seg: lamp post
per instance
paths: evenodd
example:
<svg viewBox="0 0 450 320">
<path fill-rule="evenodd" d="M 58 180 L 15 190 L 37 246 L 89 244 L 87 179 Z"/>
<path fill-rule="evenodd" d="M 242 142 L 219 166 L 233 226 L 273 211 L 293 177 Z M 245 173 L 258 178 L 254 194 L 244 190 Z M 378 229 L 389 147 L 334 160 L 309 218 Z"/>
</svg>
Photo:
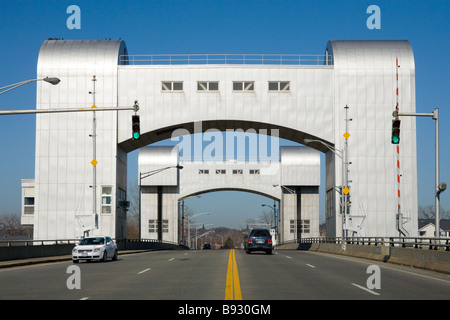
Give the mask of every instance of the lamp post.
<svg viewBox="0 0 450 320">
<path fill-rule="evenodd" d="M 47 78 L 37 79 L 33 79 L 20 82 L 3 87 L 0 88 L 0 94 L 3 94 L 16 88 L 21 86 L 32 82 L 43 81 L 47 82 L 53 85 L 57 85 L 60 81 L 60 79 L 55 77 L 45 77 Z"/>
<path fill-rule="evenodd" d="M 194 197 L 201 198 L 201 196 L 199 195 L 193 195 L 195 196 L 191 196 L 184 198 L 180 201 L 181 203 L 181 242 L 184 243 L 185 243 L 185 226 L 186 228 L 185 222 L 186 218 L 185 211 L 185 200 L 190 199 L 188 198 Z"/>
<path fill-rule="evenodd" d="M 146 172 L 139 172 L 139 239 L 141 239 L 141 189 L 142 179 L 144 179 L 148 177 L 161 172 L 172 168 L 183 169 L 183 166 L 177 165 L 175 166 L 170 166 Z M 162 228 L 162 221 L 159 221 L 158 228 L 158 238 L 160 234 L 159 230 Z M 161 240 L 163 239 L 158 239 Z"/>
<path fill-rule="evenodd" d="M 198 248 L 197 244 L 199 238 L 200 239 L 207 234 L 214 231 L 215 230 L 211 230 L 199 236 L 197 236 L 197 230 L 206 226 L 212 226 L 215 224 L 204 224 L 201 226 L 196 227 L 196 234 L 195 247 L 196 251 Z"/>
<path fill-rule="evenodd" d="M 344 150 L 337 149 L 330 145 L 320 140 L 310 139 L 304 139 L 305 144 L 306 143 L 316 142 L 320 143 L 326 147 L 337 156 L 342 159 L 342 182 L 340 195 L 341 199 L 341 203 L 342 225 L 342 246 L 345 251 L 346 247 L 346 241 L 345 237 L 346 229 L 345 221 L 346 217 L 346 213 L 348 206 L 348 199 L 346 195 L 344 195 L 344 188 L 348 186 L 348 174 L 346 174 L 346 167 L 347 163 Z"/>
<path fill-rule="evenodd" d="M 191 220 L 196 217 L 203 215 L 209 215 L 209 213 L 199 213 L 197 214 L 196 214 L 190 217 L 186 218 L 188 221 L 188 244 L 189 248 L 191 246 L 190 241 L 190 228 Z"/>
<path fill-rule="evenodd" d="M 278 239 L 279 235 L 278 233 L 280 217 L 281 213 L 280 214 L 281 204 L 281 199 L 280 201 L 280 205 L 278 209 L 278 216 L 276 219 L 276 236 Z M 296 190 L 294 190 L 283 185 L 280 185 L 276 184 L 278 185 L 273 185 L 273 187 L 277 187 L 279 186 L 287 191 L 291 194 L 296 194 Z M 295 220 L 294 218 L 295 224 L 295 229 L 297 229 L 297 215 L 296 213 L 294 214 Z M 295 233 L 294 238 L 296 239 L 297 237 L 297 233 Z"/>
</svg>

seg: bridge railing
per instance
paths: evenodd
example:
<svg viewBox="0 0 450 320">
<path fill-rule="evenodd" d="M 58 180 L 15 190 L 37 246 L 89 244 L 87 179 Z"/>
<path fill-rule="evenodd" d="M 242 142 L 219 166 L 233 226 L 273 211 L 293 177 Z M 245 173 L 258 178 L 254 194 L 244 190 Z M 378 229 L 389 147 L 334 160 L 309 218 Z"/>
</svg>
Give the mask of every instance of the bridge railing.
<svg viewBox="0 0 450 320">
<path fill-rule="evenodd" d="M 359 245 L 380 246 L 403 247 L 408 247 L 417 249 L 440 250 L 450 251 L 450 238 L 422 237 L 349 237 L 345 238 L 339 237 L 334 238 L 326 237 L 317 237 L 313 238 L 303 238 L 286 242 L 282 244 L 293 243 L 324 243 L 343 244 L 344 240 L 346 244 Z"/>
<path fill-rule="evenodd" d="M 119 64 L 138 65 L 317 65 L 333 65 L 332 59 L 332 55 L 307 55 L 285 54 L 160 54 L 158 55 L 121 55 L 119 58 Z"/>
<path fill-rule="evenodd" d="M 56 240 L 0 240 L 0 261 L 14 260 L 45 257 L 71 255 L 72 249 L 81 239 L 60 239 Z M 176 243 L 154 239 L 114 239 L 118 247 L 118 251 L 135 250 L 184 250 L 188 247 Z"/>
</svg>

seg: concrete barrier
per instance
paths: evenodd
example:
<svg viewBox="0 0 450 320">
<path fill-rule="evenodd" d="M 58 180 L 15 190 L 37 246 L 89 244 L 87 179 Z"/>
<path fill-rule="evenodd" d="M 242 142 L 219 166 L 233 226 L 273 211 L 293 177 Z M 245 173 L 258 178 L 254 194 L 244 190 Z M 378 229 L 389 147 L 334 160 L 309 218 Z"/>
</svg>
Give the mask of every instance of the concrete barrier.
<svg viewBox="0 0 450 320">
<path fill-rule="evenodd" d="M 16 246 L 0 247 L 0 261 L 6 261 L 13 260 L 34 258 L 45 257 L 50 257 L 63 255 L 67 255 L 71 254 L 74 244 L 59 244 L 57 245 L 36 245 L 20 246 Z"/>
<path fill-rule="evenodd" d="M 276 247 L 276 250 L 302 250 L 313 251 L 350 256 L 385 262 L 415 267 L 450 274 L 450 252 L 442 250 L 433 250 L 387 246 L 381 245 L 376 246 L 372 245 L 357 245 L 347 244 L 345 251 L 340 244 L 328 243 L 291 243 L 282 245 Z"/>
<path fill-rule="evenodd" d="M 72 250 L 75 246 L 75 244 L 64 243 L 66 244 L 51 244 L 47 245 L 37 244 L 22 245 L 0 246 L 0 261 L 5 261 L 25 259 L 62 256 L 67 255 L 71 255 Z M 184 250 L 188 249 L 186 246 L 153 240 L 134 240 L 120 239 L 115 241 L 119 251 L 134 250 Z"/>
</svg>

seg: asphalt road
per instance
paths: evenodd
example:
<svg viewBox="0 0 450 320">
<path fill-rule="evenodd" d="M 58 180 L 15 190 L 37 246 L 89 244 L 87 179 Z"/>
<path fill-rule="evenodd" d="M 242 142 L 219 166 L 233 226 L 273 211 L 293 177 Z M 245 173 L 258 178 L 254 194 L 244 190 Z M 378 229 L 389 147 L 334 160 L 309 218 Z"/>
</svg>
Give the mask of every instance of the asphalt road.
<svg viewBox="0 0 450 320">
<path fill-rule="evenodd" d="M 260 301 L 291 300 L 392 300 L 417 299 L 446 300 L 450 299 L 450 279 L 448 275 L 362 259 L 303 251 L 275 250 L 273 255 L 258 253 L 246 254 L 244 250 L 235 249 L 232 255 L 232 250 L 166 251 L 156 251 L 136 254 L 120 255 L 118 261 L 80 263 L 75 265 L 70 261 L 58 262 L 0 269 L 0 300 L 199 300 L 215 300 L 236 299 Z"/>
</svg>

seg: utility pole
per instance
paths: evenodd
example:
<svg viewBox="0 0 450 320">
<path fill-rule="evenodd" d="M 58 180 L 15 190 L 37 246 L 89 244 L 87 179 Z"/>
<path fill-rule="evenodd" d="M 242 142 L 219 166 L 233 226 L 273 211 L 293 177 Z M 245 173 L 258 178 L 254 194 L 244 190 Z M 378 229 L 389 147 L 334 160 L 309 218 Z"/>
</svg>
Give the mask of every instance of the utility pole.
<svg viewBox="0 0 450 320">
<path fill-rule="evenodd" d="M 344 250 L 346 249 L 347 227 L 346 222 L 347 224 L 347 216 L 349 213 L 349 203 L 348 199 L 350 191 L 349 186 L 349 180 L 348 175 L 349 169 L 348 164 L 349 166 L 348 155 L 348 140 L 350 136 L 348 126 L 349 121 L 353 120 L 348 118 L 348 110 L 349 108 L 347 104 L 345 107 L 345 132 L 343 135 L 345 139 L 344 146 L 343 154 L 344 172 L 344 178 L 345 184 L 343 187 L 342 191 L 344 199 L 344 208 L 342 217 L 343 221 L 343 246 Z"/>
<path fill-rule="evenodd" d="M 95 88 L 96 76 L 94 75 L 92 80 L 93 82 L 93 93 L 92 91 L 93 99 L 93 104 L 91 108 L 94 109 L 93 114 L 93 131 L 92 135 L 93 141 L 93 161 L 92 159 L 91 163 L 93 166 L 93 207 L 94 225 L 94 229 L 98 229 L 98 216 L 96 206 L 97 208 L 96 201 L 96 166 L 98 163 L 96 159 L 96 116 L 95 109 L 97 108 L 95 104 Z"/>
</svg>

